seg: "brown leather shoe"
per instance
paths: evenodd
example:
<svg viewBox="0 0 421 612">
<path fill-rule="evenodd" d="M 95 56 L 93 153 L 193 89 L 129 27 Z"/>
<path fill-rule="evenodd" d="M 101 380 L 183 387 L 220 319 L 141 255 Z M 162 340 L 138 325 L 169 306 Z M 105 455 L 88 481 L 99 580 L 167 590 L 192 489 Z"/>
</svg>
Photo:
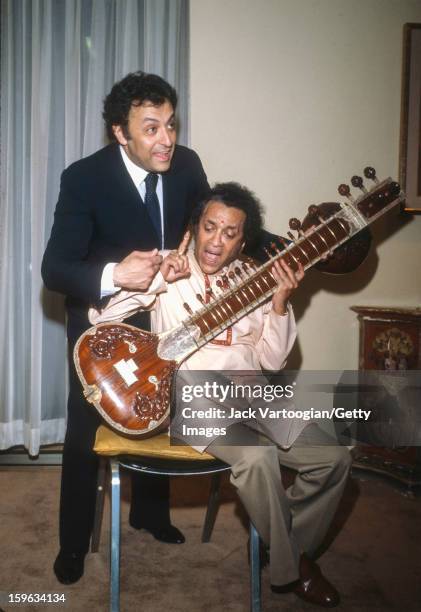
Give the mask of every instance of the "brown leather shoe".
<svg viewBox="0 0 421 612">
<path fill-rule="evenodd" d="M 300 567 L 299 565 L 300 578 L 297 584 L 293 589 L 294 593 L 303 600 L 320 606 L 329 608 L 336 607 L 340 602 L 340 596 L 336 590 L 323 575 L 320 569 L 316 563 L 303 554 L 300 559 Z"/>
</svg>

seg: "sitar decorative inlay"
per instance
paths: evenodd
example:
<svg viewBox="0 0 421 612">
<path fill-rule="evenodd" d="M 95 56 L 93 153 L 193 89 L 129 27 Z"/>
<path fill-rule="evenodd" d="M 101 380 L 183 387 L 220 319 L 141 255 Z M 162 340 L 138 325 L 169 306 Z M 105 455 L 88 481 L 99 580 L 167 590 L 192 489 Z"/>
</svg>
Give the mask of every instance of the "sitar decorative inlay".
<svg viewBox="0 0 421 612">
<path fill-rule="evenodd" d="M 92 336 L 88 342 L 90 348 L 93 356 L 100 359 L 111 359 L 117 346 L 122 342 L 128 343 L 130 352 L 133 353 L 133 348 L 137 339 L 140 343 L 151 342 L 152 340 L 149 334 L 135 328 L 132 329 L 120 326 L 111 325 L 106 328 L 98 328 L 97 332 Z"/>
</svg>

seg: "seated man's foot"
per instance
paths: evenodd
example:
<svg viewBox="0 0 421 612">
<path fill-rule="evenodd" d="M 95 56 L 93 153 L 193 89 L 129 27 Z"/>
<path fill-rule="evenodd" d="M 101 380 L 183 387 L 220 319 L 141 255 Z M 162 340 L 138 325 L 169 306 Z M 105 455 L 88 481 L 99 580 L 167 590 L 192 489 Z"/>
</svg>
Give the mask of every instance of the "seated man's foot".
<svg viewBox="0 0 421 612">
<path fill-rule="evenodd" d="M 130 514 L 129 522 L 130 526 L 136 529 L 144 529 L 153 535 L 156 540 L 166 543 L 175 544 L 181 544 L 185 542 L 185 537 L 179 529 L 169 523 L 164 525 L 158 526 L 146 526 L 133 519 L 133 518 Z"/>
<path fill-rule="evenodd" d="M 272 586 L 272 591 L 278 593 L 294 592 L 299 597 L 305 601 L 320 606 L 329 608 L 336 607 L 340 602 L 340 596 L 336 590 L 323 575 L 320 569 L 316 563 L 303 554 L 300 559 L 300 567 L 299 565 L 300 579 L 288 585 L 278 586 Z"/>
<path fill-rule="evenodd" d="M 84 570 L 84 562 L 85 554 L 67 552 L 60 550 L 53 567 L 55 575 L 60 583 L 65 584 L 71 584 L 76 582 L 83 576 Z"/>
</svg>

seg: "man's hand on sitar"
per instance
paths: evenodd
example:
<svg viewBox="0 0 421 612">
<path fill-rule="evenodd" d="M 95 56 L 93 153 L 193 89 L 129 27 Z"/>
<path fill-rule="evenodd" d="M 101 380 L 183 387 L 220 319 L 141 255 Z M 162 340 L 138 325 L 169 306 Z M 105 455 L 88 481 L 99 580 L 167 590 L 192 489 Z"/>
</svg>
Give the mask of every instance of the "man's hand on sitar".
<svg viewBox="0 0 421 612">
<path fill-rule="evenodd" d="M 304 269 L 300 262 L 298 262 L 298 268 L 296 272 L 283 260 L 275 261 L 275 262 L 271 270 L 273 277 L 278 282 L 278 287 L 272 299 L 272 306 L 274 311 L 278 314 L 282 316 L 287 313 L 287 306 L 289 298 L 304 277 Z"/>
</svg>

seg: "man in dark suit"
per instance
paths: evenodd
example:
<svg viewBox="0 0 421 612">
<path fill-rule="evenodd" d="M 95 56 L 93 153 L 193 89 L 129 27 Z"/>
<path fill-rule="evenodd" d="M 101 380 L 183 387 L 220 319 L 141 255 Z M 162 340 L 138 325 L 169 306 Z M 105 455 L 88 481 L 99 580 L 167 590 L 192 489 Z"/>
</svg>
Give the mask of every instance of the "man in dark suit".
<svg viewBox="0 0 421 612">
<path fill-rule="evenodd" d="M 209 188 L 201 162 L 192 150 L 176 145 L 176 125 L 175 114 L 177 99 L 175 90 L 160 77 L 139 72 L 128 75 L 114 86 L 104 102 L 104 118 L 109 136 L 114 143 L 75 163 L 63 172 L 51 236 L 46 249 L 42 266 L 43 279 L 48 288 L 65 294 L 68 317 L 67 332 L 69 345 L 70 381 L 67 430 L 64 444 L 60 509 L 60 551 L 54 565 L 54 570 L 59 581 L 66 584 L 76 582 L 83 574 L 93 524 L 98 462 L 92 448 L 100 417 L 85 400 L 73 365 L 72 354 L 75 341 L 89 326 L 87 312 L 89 305 L 99 305 L 101 301 L 121 288 L 145 291 L 158 270 L 162 260 L 158 249 L 173 249 L 179 244 L 194 206 L 207 192 Z M 185 537 L 169 521 L 169 483 L 167 478 L 138 475 L 132 482 L 132 502 L 129 522 L 135 529 L 146 528 L 158 540 L 181 544 Z M 150 329 L 147 312 L 133 316 L 128 322 L 144 329 Z"/>
</svg>

